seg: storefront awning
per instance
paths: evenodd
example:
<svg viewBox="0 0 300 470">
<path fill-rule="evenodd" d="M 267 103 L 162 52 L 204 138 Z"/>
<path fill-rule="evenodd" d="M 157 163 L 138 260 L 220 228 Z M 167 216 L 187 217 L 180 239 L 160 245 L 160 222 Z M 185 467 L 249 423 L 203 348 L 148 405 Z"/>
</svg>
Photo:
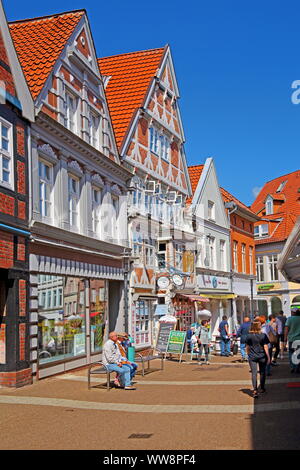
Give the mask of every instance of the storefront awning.
<svg viewBox="0 0 300 470">
<path fill-rule="evenodd" d="M 233 299 L 237 297 L 237 295 L 233 294 L 206 294 L 209 299 L 217 299 L 221 300 L 226 299 Z"/>
<path fill-rule="evenodd" d="M 201 296 L 201 295 L 184 294 L 178 294 L 181 296 L 187 298 L 192 301 L 205 302 L 209 302 L 209 299 Z"/>
</svg>

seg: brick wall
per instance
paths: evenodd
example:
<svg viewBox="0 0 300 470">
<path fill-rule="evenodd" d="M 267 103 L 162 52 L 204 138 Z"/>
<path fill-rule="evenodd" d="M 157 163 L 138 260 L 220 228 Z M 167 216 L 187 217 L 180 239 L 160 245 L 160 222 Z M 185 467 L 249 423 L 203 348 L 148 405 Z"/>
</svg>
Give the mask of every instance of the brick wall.
<svg viewBox="0 0 300 470">
<path fill-rule="evenodd" d="M 26 336 L 26 324 L 24 323 L 20 324 L 19 325 L 19 359 L 20 361 L 24 361 L 25 359 L 25 354 Z"/>
<path fill-rule="evenodd" d="M 14 266 L 14 244 L 13 235 L 3 231 L 0 231 L 0 268 L 3 268 L 8 269 Z"/>
<path fill-rule="evenodd" d="M 19 160 L 17 162 L 17 189 L 18 193 L 22 194 L 26 194 L 26 189 L 25 164 Z"/>
<path fill-rule="evenodd" d="M 19 121 L 16 126 L 16 130 L 17 146 L 17 151 L 18 155 L 24 157 L 25 155 L 25 130 L 23 124 L 22 125 Z"/>
<path fill-rule="evenodd" d="M 17 259 L 20 261 L 25 261 L 25 241 L 24 237 L 18 237 L 17 254 Z"/>
<path fill-rule="evenodd" d="M 0 386 L 5 387 L 9 387 L 18 388 L 23 386 L 26 385 L 32 384 L 32 373 L 31 369 L 27 368 L 29 369 L 25 369 L 15 372 L 0 372 Z"/>
<path fill-rule="evenodd" d="M 14 198 L 3 193 L 0 193 L 0 213 L 8 214 L 9 215 L 14 216 Z"/>
<path fill-rule="evenodd" d="M 26 282 L 24 279 L 20 279 L 19 282 L 19 316 L 26 316 Z"/>
<path fill-rule="evenodd" d="M 26 218 L 26 203 L 22 201 L 18 201 L 18 217 L 21 219 L 25 220 Z"/>
</svg>

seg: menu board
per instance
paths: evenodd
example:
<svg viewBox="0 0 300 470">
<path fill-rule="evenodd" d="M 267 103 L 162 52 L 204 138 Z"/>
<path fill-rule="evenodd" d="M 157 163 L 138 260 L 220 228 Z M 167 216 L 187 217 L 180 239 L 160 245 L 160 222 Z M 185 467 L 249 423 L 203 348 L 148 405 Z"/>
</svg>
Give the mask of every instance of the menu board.
<svg viewBox="0 0 300 470">
<path fill-rule="evenodd" d="M 159 325 L 159 329 L 157 339 L 156 348 L 162 352 L 166 352 L 170 331 L 174 330 L 175 325 L 174 322 L 170 323 L 164 322 L 166 323 L 162 322 Z"/>
<path fill-rule="evenodd" d="M 170 331 L 169 336 L 169 340 L 167 346 L 166 353 L 181 354 L 182 354 L 185 342 L 186 334 L 186 332 L 182 331 Z"/>
</svg>

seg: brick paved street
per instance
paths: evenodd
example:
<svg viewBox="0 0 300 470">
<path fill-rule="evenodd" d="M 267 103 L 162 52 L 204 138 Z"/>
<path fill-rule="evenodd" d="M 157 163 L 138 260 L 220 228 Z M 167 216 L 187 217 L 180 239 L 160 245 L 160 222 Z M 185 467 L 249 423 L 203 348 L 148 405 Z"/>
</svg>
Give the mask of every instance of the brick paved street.
<svg viewBox="0 0 300 470">
<path fill-rule="evenodd" d="M 1 388 L 0 395 L 1 449 L 133 449 L 164 449 L 169 450 L 194 449 L 300 449 L 299 434 L 300 410 L 300 388 L 288 388 L 286 384 L 293 382 L 300 383 L 300 376 L 291 376 L 286 358 L 275 368 L 267 384 L 268 393 L 255 401 L 249 394 L 251 387 L 248 363 L 238 363 L 236 357 L 226 358 L 214 357 L 210 366 L 199 366 L 196 361 L 181 363 L 166 361 L 164 371 L 155 370 L 144 377 L 136 375 L 137 391 L 128 391 L 113 389 L 108 392 L 104 386 L 104 377 L 93 376 L 91 391 L 87 387 L 87 370 L 83 369 L 39 381 L 30 386 L 12 390 Z M 142 438 L 128 438 L 133 434 L 149 435 Z M 159 368 L 159 363 L 152 362 L 151 369 Z M 30 428 L 30 433 L 20 432 L 20 427 L 24 429 Z"/>
</svg>

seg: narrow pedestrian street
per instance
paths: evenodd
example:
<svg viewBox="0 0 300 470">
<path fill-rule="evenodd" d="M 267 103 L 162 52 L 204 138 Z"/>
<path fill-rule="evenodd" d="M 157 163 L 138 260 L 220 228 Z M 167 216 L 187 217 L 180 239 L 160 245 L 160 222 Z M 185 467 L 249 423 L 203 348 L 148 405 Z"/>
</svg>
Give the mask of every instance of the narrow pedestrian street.
<svg viewBox="0 0 300 470">
<path fill-rule="evenodd" d="M 151 372 L 144 377 L 136 375 L 136 391 L 127 391 L 116 389 L 106 390 L 104 376 L 92 376 L 92 389 L 88 390 L 86 368 L 38 381 L 32 385 L 12 390 L 0 389 L 0 413 L 2 450 L 8 449 L 125 450 L 182 450 L 222 450 L 229 449 L 244 450 L 275 449 L 279 450 L 300 449 L 298 430 L 300 417 L 300 376 L 290 374 L 287 356 L 272 371 L 272 376 L 267 379 L 267 393 L 254 400 L 250 395 L 251 385 L 248 363 L 239 363 L 239 356 L 225 357 L 213 357 L 210 365 L 199 365 L 195 359 L 192 364 L 188 355 L 185 362 L 165 361 L 164 371 L 158 370 L 160 365 L 158 361 L 151 362 Z"/>
</svg>

